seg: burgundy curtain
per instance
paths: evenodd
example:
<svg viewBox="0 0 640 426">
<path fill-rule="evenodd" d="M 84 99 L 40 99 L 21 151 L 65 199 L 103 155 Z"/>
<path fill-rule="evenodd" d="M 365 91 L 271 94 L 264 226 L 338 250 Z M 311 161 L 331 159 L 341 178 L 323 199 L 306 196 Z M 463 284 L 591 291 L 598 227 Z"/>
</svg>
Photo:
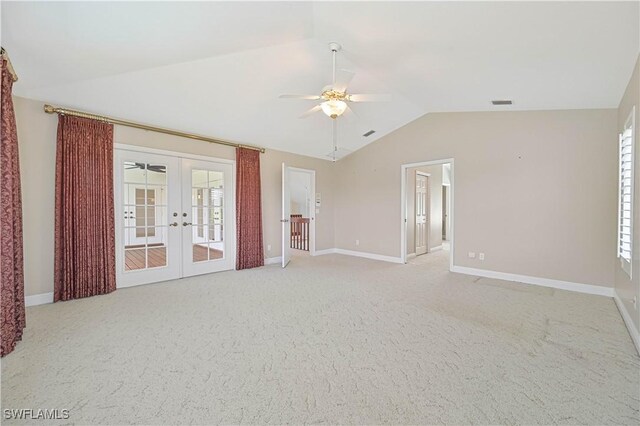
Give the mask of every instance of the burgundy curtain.
<svg viewBox="0 0 640 426">
<path fill-rule="evenodd" d="M 113 178 L 113 125 L 90 119 L 60 115 L 58 125 L 56 163 L 55 254 L 54 291 L 54 301 L 67 300 L 103 294 L 114 291 L 116 287 L 115 272 L 115 238 Z"/>
<path fill-rule="evenodd" d="M 1 356 L 10 353 L 21 338 L 25 323 L 22 224 L 22 210 L 17 131 L 12 96 L 13 79 L 7 68 L 7 61 L 2 58 L 1 73 L 1 98 L 0 197 L 1 204 L 0 219 L 0 258 L 1 342 Z"/>
<path fill-rule="evenodd" d="M 236 155 L 237 178 L 236 187 L 236 219 L 237 251 L 236 270 L 247 269 L 264 265 L 263 236 L 262 231 L 261 196 L 260 163 L 260 151 L 243 148 L 237 148 Z"/>
</svg>

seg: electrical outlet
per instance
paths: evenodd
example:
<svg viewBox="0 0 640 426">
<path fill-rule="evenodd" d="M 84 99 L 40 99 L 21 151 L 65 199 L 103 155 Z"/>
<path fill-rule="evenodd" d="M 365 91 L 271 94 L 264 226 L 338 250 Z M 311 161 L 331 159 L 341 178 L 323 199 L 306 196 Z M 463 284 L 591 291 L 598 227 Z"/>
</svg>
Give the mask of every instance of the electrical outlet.
<svg viewBox="0 0 640 426">
<path fill-rule="evenodd" d="M 271 251 L 271 245 L 268 245 L 267 247 L 267 251 Z"/>
<path fill-rule="evenodd" d="M 479 260 L 483 261 L 485 258 L 485 254 L 483 253 L 479 253 L 479 257 L 478 255 Z"/>
<path fill-rule="evenodd" d="M 357 238 L 355 241 L 356 246 L 359 246 L 359 241 Z"/>
<path fill-rule="evenodd" d="M 476 253 L 474 252 L 468 252 L 468 257 L 470 258 L 474 258 L 476 257 Z"/>
</svg>

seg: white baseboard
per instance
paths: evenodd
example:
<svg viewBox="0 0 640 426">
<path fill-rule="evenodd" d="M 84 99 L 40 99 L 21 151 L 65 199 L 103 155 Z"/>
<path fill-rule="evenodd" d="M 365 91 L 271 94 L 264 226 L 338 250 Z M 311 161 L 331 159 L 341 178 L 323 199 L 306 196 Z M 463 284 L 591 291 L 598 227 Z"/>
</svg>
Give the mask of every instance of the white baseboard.
<svg viewBox="0 0 640 426">
<path fill-rule="evenodd" d="M 625 324 L 633 342 L 638 353 L 640 356 L 640 334 L 633 321 L 630 315 L 618 294 L 614 288 L 614 294 L 613 298 Z"/>
<path fill-rule="evenodd" d="M 25 297 L 25 306 L 30 307 L 28 306 L 33 306 L 51 303 L 53 303 L 53 291 L 48 293 L 43 293 Z"/>
<path fill-rule="evenodd" d="M 438 251 L 443 249 L 443 246 L 442 245 L 438 245 L 440 246 L 431 247 L 429 252 L 433 252 Z"/>
<path fill-rule="evenodd" d="M 497 279 L 541 286 L 582 293 L 612 297 L 614 296 L 613 288 L 558 280 L 529 276 L 473 268 L 458 266 L 453 266 L 452 272 Z"/>
<path fill-rule="evenodd" d="M 410 259 L 417 257 L 416 253 L 414 252 L 415 253 L 411 253 L 407 254 L 407 260 Z"/>
<path fill-rule="evenodd" d="M 264 260 L 264 264 L 266 265 L 277 264 L 282 262 L 282 256 L 277 256 L 279 257 L 265 258 Z"/>
<path fill-rule="evenodd" d="M 401 258 L 364 252 L 355 251 L 336 248 L 334 252 L 338 254 L 353 256 L 358 257 L 395 263 L 399 263 L 404 264 Z"/>
<path fill-rule="evenodd" d="M 313 256 L 318 256 L 330 254 L 335 254 L 335 249 L 333 248 L 329 248 L 331 249 L 316 250 Z"/>
</svg>

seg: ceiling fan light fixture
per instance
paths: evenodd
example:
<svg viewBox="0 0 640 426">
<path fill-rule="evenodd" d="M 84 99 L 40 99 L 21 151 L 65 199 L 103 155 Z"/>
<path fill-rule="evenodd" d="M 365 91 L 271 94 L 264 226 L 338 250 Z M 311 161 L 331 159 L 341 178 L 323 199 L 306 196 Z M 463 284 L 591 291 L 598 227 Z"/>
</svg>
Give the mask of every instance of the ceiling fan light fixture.
<svg viewBox="0 0 640 426">
<path fill-rule="evenodd" d="M 344 113 L 348 105 L 343 101 L 334 99 L 331 99 L 321 103 L 321 107 L 323 112 L 328 116 L 334 119 L 338 117 Z"/>
</svg>

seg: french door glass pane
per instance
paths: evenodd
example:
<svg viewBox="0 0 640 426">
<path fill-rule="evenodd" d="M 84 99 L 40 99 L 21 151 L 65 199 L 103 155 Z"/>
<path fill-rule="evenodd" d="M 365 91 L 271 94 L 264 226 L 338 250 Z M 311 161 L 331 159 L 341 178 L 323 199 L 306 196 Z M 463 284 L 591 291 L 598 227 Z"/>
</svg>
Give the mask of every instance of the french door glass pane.
<svg viewBox="0 0 640 426">
<path fill-rule="evenodd" d="M 124 230 L 123 247 L 125 256 L 124 267 L 125 271 L 155 268 L 167 266 L 167 243 L 168 231 L 167 208 L 167 186 L 166 165 L 124 161 L 123 190 L 123 220 Z"/>
<path fill-rule="evenodd" d="M 224 243 L 223 239 L 224 221 L 223 213 L 224 205 L 224 172 L 201 170 L 192 170 L 192 219 L 193 227 L 192 245 L 193 249 L 192 258 L 194 262 L 201 262 L 224 258 Z"/>
</svg>

